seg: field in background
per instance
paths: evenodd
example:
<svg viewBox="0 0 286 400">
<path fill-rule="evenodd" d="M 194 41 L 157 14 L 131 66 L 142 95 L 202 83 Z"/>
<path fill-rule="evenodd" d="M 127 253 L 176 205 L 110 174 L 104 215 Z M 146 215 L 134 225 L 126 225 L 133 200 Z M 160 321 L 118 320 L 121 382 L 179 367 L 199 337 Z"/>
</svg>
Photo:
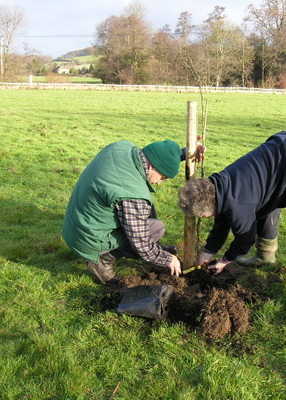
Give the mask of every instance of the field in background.
<svg viewBox="0 0 286 400">
<path fill-rule="evenodd" d="M 73 83 L 92 84 L 101 83 L 101 80 L 97 78 L 94 78 L 90 76 L 71 76 L 67 75 L 51 74 L 52 75 L 42 76 L 33 76 L 32 80 L 34 84 L 35 83 Z M 22 76 L 17 80 L 21 83 L 30 83 L 30 77 L 28 76 Z"/>
<path fill-rule="evenodd" d="M 285 313 L 286 309 L 285 276 L 281 274 L 281 282 L 270 291 L 265 290 L 270 299 L 268 303 L 251 305 L 254 314 L 253 329 L 246 334 L 211 345 L 183 324 L 168 325 L 164 320 L 152 323 L 139 318 L 118 315 L 112 299 L 107 296 L 106 288 L 96 284 L 85 268 L 84 262 L 69 251 L 61 238 L 62 219 L 70 193 L 81 172 L 94 155 L 107 144 L 120 139 L 127 139 L 142 147 L 152 141 L 168 139 L 176 140 L 183 148 L 186 138 L 186 103 L 190 100 L 201 100 L 197 94 L 131 92 L 57 91 L 31 91 L 1 90 L 0 119 L 1 141 L 0 146 L 1 184 L 0 207 L 1 220 L 0 275 L 0 397 L 5 400 L 34 399 L 104 400 L 110 398 L 115 387 L 120 384 L 113 399 L 244 400 L 286 399 L 285 377 L 286 345 Z M 207 94 L 209 111 L 207 120 L 205 176 L 219 170 L 264 141 L 271 135 L 285 129 L 286 104 L 284 96 L 244 94 Z M 183 239 L 183 217 L 177 206 L 177 191 L 184 183 L 184 164 L 179 176 L 157 187 L 155 197 L 158 214 L 166 225 L 165 243 L 179 244 Z M 285 273 L 286 257 L 285 236 L 286 218 L 283 210 L 279 235 L 278 265 Z M 122 275 L 137 273 L 141 263 L 120 260 L 119 271 Z M 212 223 L 210 219 L 201 222 L 201 236 L 204 241 Z M 266 268 L 256 273 L 266 277 L 270 270 Z"/>
<path fill-rule="evenodd" d="M 74 57 L 73 59 L 77 61 L 82 65 L 89 66 L 91 64 L 93 64 L 96 58 L 94 55 L 85 55 L 87 56 L 82 56 Z"/>
</svg>

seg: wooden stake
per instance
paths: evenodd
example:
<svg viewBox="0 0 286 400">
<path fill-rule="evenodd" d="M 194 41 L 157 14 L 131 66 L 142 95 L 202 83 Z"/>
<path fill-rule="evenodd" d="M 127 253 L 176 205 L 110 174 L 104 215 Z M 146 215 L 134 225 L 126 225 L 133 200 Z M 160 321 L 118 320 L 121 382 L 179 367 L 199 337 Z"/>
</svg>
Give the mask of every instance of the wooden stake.
<svg viewBox="0 0 286 400">
<path fill-rule="evenodd" d="M 196 151 L 197 147 L 198 115 L 198 105 L 197 101 L 187 102 L 187 129 L 186 152 L 186 180 L 191 180 L 196 178 Z M 196 218 L 192 216 L 185 215 L 184 236 L 184 268 L 187 269 L 192 267 L 195 263 L 196 224 Z"/>
<path fill-rule="evenodd" d="M 197 220 L 196 227 L 196 242 L 195 246 L 196 258 L 196 263 L 198 266 L 201 251 L 200 250 L 200 226 L 201 220 L 200 216 Z M 206 130 L 207 123 L 208 105 L 208 100 L 206 100 L 206 102 L 205 111 L 201 114 L 203 114 L 203 128 L 201 142 L 202 146 L 205 146 L 205 142 Z M 201 178 L 204 178 L 205 167 L 204 166 L 204 157 L 201 163 Z"/>
</svg>

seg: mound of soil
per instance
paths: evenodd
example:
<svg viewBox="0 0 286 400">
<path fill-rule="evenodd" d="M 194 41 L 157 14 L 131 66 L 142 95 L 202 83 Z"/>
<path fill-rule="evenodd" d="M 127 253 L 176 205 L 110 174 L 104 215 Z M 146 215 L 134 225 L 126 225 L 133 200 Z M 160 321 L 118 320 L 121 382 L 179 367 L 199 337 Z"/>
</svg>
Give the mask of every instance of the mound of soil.
<svg viewBox="0 0 286 400">
<path fill-rule="evenodd" d="M 190 329 L 194 329 L 210 341 L 221 339 L 227 335 L 233 335 L 237 333 L 245 333 L 251 326 L 251 321 L 252 317 L 251 312 L 247 304 L 255 301 L 259 298 L 264 300 L 265 298 L 257 291 L 252 291 L 251 288 L 246 289 L 237 283 L 237 279 L 245 273 L 245 268 L 239 266 L 235 264 L 226 267 L 222 273 L 218 275 L 213 275 L 213 273 L 205 269 L 196 270 L 180 277 L 170 276 L 168 269 L 163 269 L 159 271 L 150 269 L 150 272 L 125 278 L 117 277 L 112 280 L 108 285 L 107 290 L 112 292 L 119 299 L 123 297 L 125 292 L 130 288 L 145 285 L 171 285 L 174 290 L 173 294 L 168 303 L 168 311 L 166 319 L 170 323 L 181 321 L 188 325 Z M 259 283 L 255 280 L 255 290 Z"/>
<path fill-rule="evenodd" d="M 233 287 L 231 290 L 217 289 L 212 290 L 202 309 L 202 315 L 200 328 L 203 335 L 210 339 L 218 339 L 223 337 L 227 334 L 242 333 L 246 332 L 250 325 L 251 314 L 245 303 L 241 297 L 241 291 L 239 287 Z"/>
</svg>

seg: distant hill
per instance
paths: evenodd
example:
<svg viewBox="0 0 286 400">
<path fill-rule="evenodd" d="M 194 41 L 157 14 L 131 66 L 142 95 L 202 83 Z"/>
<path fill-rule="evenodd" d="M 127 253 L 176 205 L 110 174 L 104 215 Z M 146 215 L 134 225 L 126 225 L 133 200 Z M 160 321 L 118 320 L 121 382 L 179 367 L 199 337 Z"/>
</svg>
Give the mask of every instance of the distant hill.
<svg viewBox="0 0 286 400">
<path fill-rule="evenodd" d="M 60 59 L 71 59 L 71 58 L 87 56 L 92 55 L 94 54 L 94 50 L 93 47 L 90 47 L 79 50 L 77 50 L 70 52 L 69 52 L 57 58 Z"/>
<path fill-rule="evenodd" d="M 93 68 L 93 64 L 96 62 L 96 58 L 94 54 L 94 50 L 92 46 L 88 48 L 86 48 L 69 52 L 53 60 L 53 69 L 59 74 L 76 74 L 76 72 L 83 74 L 91 73 L 89 68 Z"/>
</svg>

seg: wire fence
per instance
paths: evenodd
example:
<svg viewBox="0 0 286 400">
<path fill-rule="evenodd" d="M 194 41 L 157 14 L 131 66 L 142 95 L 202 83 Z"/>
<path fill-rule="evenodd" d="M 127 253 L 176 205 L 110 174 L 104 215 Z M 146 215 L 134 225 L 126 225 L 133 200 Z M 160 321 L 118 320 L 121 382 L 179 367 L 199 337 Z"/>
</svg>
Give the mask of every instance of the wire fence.
<svg viewBox="0 0 286 400">
<path fill-rule="evenodd" d="M 113 91 L 140 91 L 163 92 L 190 93 L 198 93 L 201 91 L 205 93 L 254 93 L 277 94 L 286 95 L 286 89 L 241 87 L 220 87 L 206 86 L 202 87 L 194 86 L 175 86 L 153 85 L 126 85 L 104 84 L 76 83 L 14 83 L 0 82 L 0 89 L 13 89 L 26 90 L 53 89 L 76 90 L 93 90 L 102 91 L 106 90 Z"/>
</svg>

